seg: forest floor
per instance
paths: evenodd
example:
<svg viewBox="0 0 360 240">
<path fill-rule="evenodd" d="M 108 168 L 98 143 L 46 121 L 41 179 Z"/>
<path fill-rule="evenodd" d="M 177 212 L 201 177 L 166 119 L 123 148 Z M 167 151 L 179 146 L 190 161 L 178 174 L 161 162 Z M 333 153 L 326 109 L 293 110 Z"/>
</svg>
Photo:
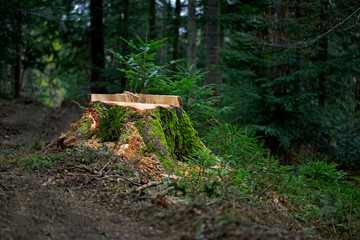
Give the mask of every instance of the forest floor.
<svg viewBox="0 0 360 240">
<path fill-rule="evenodd" d="M 88 174 L 73 170 L 79 156 L 68 154 L 54 165 L 36 170 L 27 169 L 16 164 L 16 160 L 26 157 L 30 157 L 35 153 L 27 150 L 36 143 L 53 142 L 60 134 L 68 129 L 70 124 L 80 119 L 82 110 L 76 107 L 48 108 L 34 101 L 13 101 L 0 103 L 0 239 L 320 239 L 329 237 L 316 228 L 305 224 L 285 214 L 284 210 L 270 203 L 256 204 L 245 199 L 230 206 L 215 202 L 203 204 L 178 198 L 169 200 L 167 196 L 151 189 L 147 193 L 134 191 L 130 188 L 123 189 L 105 179 L 100 180 Z M 109 156 L 101 153 L 95 158 L 99 161 L 106 162 Z"/>
</svg>

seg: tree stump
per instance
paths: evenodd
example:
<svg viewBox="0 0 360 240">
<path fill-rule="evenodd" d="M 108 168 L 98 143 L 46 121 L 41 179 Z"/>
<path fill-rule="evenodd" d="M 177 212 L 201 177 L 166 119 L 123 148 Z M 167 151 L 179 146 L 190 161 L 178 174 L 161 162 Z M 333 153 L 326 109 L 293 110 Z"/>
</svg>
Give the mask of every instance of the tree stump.
<svg viewBox="0 0 360 240">
<path fill-rule="evenodd" d="M 141 176 L 150 179 L 160 179 L 161 175 L 172 169 L 178 162 L 193 156 L 199 151 L 209 151 L 199 138 L 198 134 L 193 127 L 185 111 L 181 107 L 179 96 L 170 96 L 135 94 L 126 92 L 122 94 L 107 95 L 105 94 L 92 94 L 90 104 L 79 121 L 71 125 L 70 130 L 60 136 L 58 140 L 58 146 L 62 149 L 73 147 L 87 147 L 95 149 L 105 149 L 122 158 L 127 162 L 134 165 L 138 169 Z"/>
</svg>

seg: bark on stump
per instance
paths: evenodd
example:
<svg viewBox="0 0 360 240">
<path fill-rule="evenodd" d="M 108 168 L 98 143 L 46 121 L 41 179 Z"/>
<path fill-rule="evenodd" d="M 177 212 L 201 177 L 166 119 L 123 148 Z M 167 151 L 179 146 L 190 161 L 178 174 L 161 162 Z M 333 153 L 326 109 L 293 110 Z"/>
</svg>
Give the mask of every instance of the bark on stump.
<svg viewBox="0 0 360 240">
<path fill-rule="evenodd" d="M 198 134 L 193 127 L 186 113 L 181 107 L 179 97 L 175 96 L 167 96 L 135 94 L 126 92 L 123 94 L 107 95 L 103 94 L 92 94 L 90 105 L 86 110 L 81 119 L 77 122 L 72 124 L 67 132 L 61 135 L 58 140 L 58 146 L 62 149 L 73 147 L 87 147 L 95 149 L 106 149 L 115 155 L 121 157 L 128 163 L 133 165 L 139 170 L 139 174 L 144 178 L 151 179 L 159 179 L 165 173 L 185 159 L 194 156 L 197 151 L 209 151 L 199 138 Z"/>
</svg>

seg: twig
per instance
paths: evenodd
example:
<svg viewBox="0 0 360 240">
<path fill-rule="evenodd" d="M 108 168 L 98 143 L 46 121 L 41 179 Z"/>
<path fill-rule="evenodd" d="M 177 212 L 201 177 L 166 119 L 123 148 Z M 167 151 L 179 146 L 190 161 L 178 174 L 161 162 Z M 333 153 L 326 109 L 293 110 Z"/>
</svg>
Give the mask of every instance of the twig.
<svg viewBox="0 0 360 240">
<path fill-rule="evenodd" d="M 263 194 L 267 197 L 271 197 L 267 194 L 267 191 L 273 186 L 271 184 L 269 185 L 260 193 Z"/>
<path fill-rule="evenodd" d="M 90 175 L 84 174 L 74 173 L 68 172 L 67 175 L 72 176 L 88 176 Z M 90 176 L 92 176 L 91 174 Z"/>
<path fill-rule="evenodd" d="M 0 192 L 1 190 L 0 194 L 6 196 L 8 195 L 0 188 Z"/>
<path fill-rule="evenodd" d="M 218 200 L 220 199 L 216 199 L 216 200 L 209 202 L 204 205 L 209 206 L 210 206 L 220 201 Z"/>
<path fill-rule="evenodd" d="M 117 178 L 128 182 L 132 184 L 137 186 L 141 186 L 141 184 L 133 181 L 129 179 L 119 175 L 115 174 L 116 175 L 105 175 L 102 177 L 100 178 L 102 179 L 106 179 Z"/>
<path fill-rule="evenodd" d="M 141 191 L 145 189 L 153 186 L 157 186 L 161 184 L 161 181 L 152 181 L 154 182 L 150 182 L 146 184 L 140 186 L 135 190 L 137 191 Z"/>
<path fill-rule="evenodd" d="M 111 163 L 111 160 L 109 160 L 108 163 L 107 163 L 103 166 L 99 172 L 99 174 L 102 174 L 103 170 L 105 170 L 107 166 Z"/>
<path fill-rule="evenodd" d="M 93 169 L 90 167 L 82 164 L 80 165 L 75 167 L 75 168 L 82 169 L 88 172 L 93 174 L 92 177 L 100 178 L 101 179 L 116 178 L 121 179 L 130 183 L 137 186 L 141 186 L 141 184 L 135 182 L 129 179 L 122 176 L 116 174 L 112 175 L 107 175 L 107 174 L 109 171 L 105 173 L 103 173 L 103 171 L 111 162 L 110 160 L 108 163 L 104 165 L 100 171 L 95 170 L 97 169 Z"/>
<path fill-rule="evenodd" d="M 75 168 L 82 169 L 90 173 L 98 175 L 98 171 L 97 171 L 94 169 L 90 168 L 90 167 L 83 164 L 80 165 L 75 167 Z"/>
</svg>

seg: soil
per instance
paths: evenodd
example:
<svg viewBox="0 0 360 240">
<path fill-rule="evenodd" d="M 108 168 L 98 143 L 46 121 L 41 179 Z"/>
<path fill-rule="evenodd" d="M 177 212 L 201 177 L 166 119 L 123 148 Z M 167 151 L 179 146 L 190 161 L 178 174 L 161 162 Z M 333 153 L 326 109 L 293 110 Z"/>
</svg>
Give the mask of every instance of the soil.
<svg viewBox="0 0 360 240">
<path fill-rule="evenodd" d="M 52 141 L 68 129 L 71 123 L 80 119 L 83 110 L 76 107 L 48 108 L 34 101 L 3 102 L 0 107 L 0 239 L 319 239 L 323 236 L 317 229 L 300 222 L 273 204 L 267 203 L 256 205 L 243 198 L 228 206 L 220 201 L 207 204 L 189 202 L 184 199 L 168 197 L 160 187 L 139 192 L 133 190 L 137 187 L 127 183 L 113 183 L 106 179 L 100 179 L 79 169 L 75 169 L 76 163 L 85 156 L 66 152 L 63 159 L 51 167 L 35 170 L 24 169 L 15 163 L 19 157 L 31 156 L 30 146 L 36 142 L 43 146 Z M 95 160 L 105 164 L 110 156 L 103 153 L 96 153 Z M 54 147 L 51 153 L 58 154 Z"/>
<path fill-rule="evenodd" d="M 82 110 L 73 104 L 69 104 L 67 107 L 59 108 L 50 108 L 45 106 L 38 101 L 26 99 L 20 99 L 22 100 L 4 102 L 0 104 L 0 143 L 12 145 L 25 144 L 34 144 L 34 142 L 46 142 L 58 137 L 59 133 L 67 130 L 72 122 L 74 122 L 80 119 L 82 115 Z"/>
</svg>

